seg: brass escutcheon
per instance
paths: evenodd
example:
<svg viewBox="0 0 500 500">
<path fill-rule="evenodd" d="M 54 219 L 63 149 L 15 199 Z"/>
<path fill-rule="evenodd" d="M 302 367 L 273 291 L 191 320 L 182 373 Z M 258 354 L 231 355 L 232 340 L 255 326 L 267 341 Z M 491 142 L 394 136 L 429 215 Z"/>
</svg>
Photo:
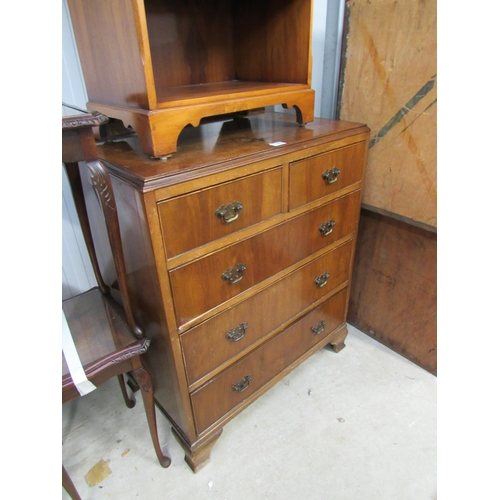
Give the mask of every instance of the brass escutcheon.
<svg viewBox="0 0 500 500">
<path fill-rule="evenodd" d="M 322 177 L 326 184 L 328 185 L 332 184 L 336 182 L 340 173 L 340 171 L 338 168 L 334 167 L 327 170 L 322 174 Z"/>
<path fill-rule="evenodd" d="M 318 229 L 322 236 L 326 236 L 332 233 L 333 229 L 335 225 L 335 221 L 331 219 L 331 220 L 328 221 L 321 224 Z"/>
<path fill-rule="evenodd" d="M 230 284 L 234 284 L 240 281 L 243 277 L 246 267 L 244 264 L 240 263 L 227 270 L 222 274 L 221 278 L 226 281 Z"/>
<path fill-rule="evenodd" d="M 238 218 L 239 214 L 243 207 L 243 203 L 235 201 L 226 205 L 222 205 L 217 211 L 216 209 L 215 215 L 220 218 L 226 223 L 230 223 L 234 221 Z"/>
<path fill-rule="evenodd" d="M 318 276 L 314 281 L 315 285 L 319 288 L 320 288 L 326 285 L 328 280 L 330 276 L 328 272 L 326 272 Z"/>
<path fill-rule="evenodd" d="M 226 333 L 226 337 L 228 340 L 232 340 L 234 343 L 240 340 L 244 337 L 248 324 L 245 322 L 242 323 L 228 332 Z"/>
<path fill-rule="evenodd" d="M 319 335 L 323 332 L 326 326 L 326 322 L 323 320 L 316 325 L 312 327 L 311 326 L 311 330 L 314 334 Z"/>
<path fill-rule="evenodd" d="M 236 392 L 240 392 L 240 393 L 246 390 L 249 386 L 249 384 L 251 380 L 251 376 L 247 375 L 239 381 L 232 386 L 232 390 Z"/>
</svg>

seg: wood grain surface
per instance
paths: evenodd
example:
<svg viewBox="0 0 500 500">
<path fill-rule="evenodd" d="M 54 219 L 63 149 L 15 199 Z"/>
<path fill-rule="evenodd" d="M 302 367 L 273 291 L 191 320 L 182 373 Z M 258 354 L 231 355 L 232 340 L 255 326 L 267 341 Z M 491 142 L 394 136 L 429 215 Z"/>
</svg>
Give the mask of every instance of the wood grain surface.
<svg viewBox="0 0 500 500">
<path fill-rule="evenodd" d="M 367 210 L 362 210 L 355 258 L 348 318 L 350 323 L 432 373 L 437 374 L 437 236 L 433 233 Z"/>
<path fill-rule="evenodd" d="M 437 113 L 436 0 L 409 0 L 405 2 L 394 0 L 353 0 L 346 3 L 346 39 L 344 45 L 344 59 L 338 113 L 340 119 L 365 122 L 372 129 L 363 200 L 364 206 L 395 216 L 413 223 L 437 228 L 436 131 Z"/>
</svg>

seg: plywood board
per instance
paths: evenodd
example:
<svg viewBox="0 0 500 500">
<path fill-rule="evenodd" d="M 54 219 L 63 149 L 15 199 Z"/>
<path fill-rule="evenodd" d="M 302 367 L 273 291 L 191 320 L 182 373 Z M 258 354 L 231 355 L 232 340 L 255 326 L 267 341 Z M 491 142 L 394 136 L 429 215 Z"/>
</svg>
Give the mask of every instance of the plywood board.
<svg viewBox="0 0 500 500">
<path fill-rule="evenodd" d="M 372 129 L 363 202 L 365 206 L 416 224 L 437 228 L 436 130 L 437 110 L 436 0 L 351 0 L 346 3 L 346 20 L 344 30 L 344 49 L 337 114 L 340 119 L 365 123 Z"/>
<path fill-rule="evenodd" d="M 354 264 L 348 316 L 348 322 L 412 361 L 433 374 L 437 373 L 437 237 L 435 233 L 408 224 L 367 210 L 362 209 Z"/>
</svg>

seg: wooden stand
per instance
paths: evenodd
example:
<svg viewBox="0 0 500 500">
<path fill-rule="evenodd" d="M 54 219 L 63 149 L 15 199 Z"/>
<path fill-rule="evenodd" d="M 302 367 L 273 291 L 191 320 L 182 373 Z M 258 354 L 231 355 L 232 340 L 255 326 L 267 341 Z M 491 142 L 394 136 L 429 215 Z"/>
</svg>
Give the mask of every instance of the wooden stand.
<svg viewBox="0 0 500 500">
<path fill-rule="evenodd" d="M 186 125 L 198 126 L 202 118 L 276 105 L 296 110 L 298 124 L 306 124 L 314 119 L 314 92 L 311 88 L 311 44 L 312 0 L 255 0 L 251 1 L 213 0 L 109 0 L 105 2 L 93 0 L 68 0 L 89 99 L 88 108 L 123 121 L 125 126 L 132 126 L 138 134 L 144 153 L 155 157 L 169 155 L 177 150 L 177 137 Z"/>
<path fill-rule="evenodd" d="M 87 380 L 97 387 L 113 377 L 118 377 L 126 404 L 130 409 L 136 402 L 130 399 L 126 391 L 123 375 L 132 372 L 141 390 L 150 433 L 157 457 L 162 467 L 168 467 L 172 461 L 162 453 L 158 438 L 154 402 L 153 382 L 142 358 L 150 343 L 136 323 L 133 315 L 128 291 L 118 218 L 113 190 L 107 170 L 98 157 L 92 129 L 106 122 L 108 118 L 98 113 L 62 118 L 62 159 L 67 171 L 78 216 L 98 286 L 79 295 L 63 301 L 62 308 L 81 364 Z M 78 161 L 84 162 L 89 172 L 92 184 L 100 200 L 117 276 L 120 303 L 112 297 L 111 288 L 104 282 L 99 266 L 87 212 L 79 169 Z M 63 354 L 62 365 L 62 403 L 81 396 Z M 62 473 L 63 485 L 70 496 L 75 500 L 81 499 L 63 466 Z"/>
</svg>

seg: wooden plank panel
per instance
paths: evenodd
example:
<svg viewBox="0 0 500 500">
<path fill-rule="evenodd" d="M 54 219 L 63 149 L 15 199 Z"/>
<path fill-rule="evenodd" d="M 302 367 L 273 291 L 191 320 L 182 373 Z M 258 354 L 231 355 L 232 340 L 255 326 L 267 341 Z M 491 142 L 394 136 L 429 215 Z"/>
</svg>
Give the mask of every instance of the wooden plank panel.
<svg viewBox="0 0 500 500">
<path fill-rule="evenodd" d="M 311 84 L 312 57 L 311 50 L 312 16 L 312 0 L 253 0 L 252 2 L 244 1 L 233 2 L 234 15 L 234 48 L 236 79 L 241 80 Z"/>
<path fill-rule="evenodd" d="M 139 44 L 135 20 L 134 3 L 130 0 L 108 0 L 104 2 L 97 0 L 68 0 L 76 40 L 79 47 L 79 54 L 85 80 L 89 101 L 101 103 L 148 109 L 154 103 L 148 99 L 146 76 L 149 72 L 148 55 L 142 52 Z M 84 5 L 92 3 L 92 8 L 84 8 Z M 144 72 L 137 71 L 137 68 L 144 68 Z M 89 49 L 83 51 L 84 47 Z"/>
<path fill-rule="evenodd" d="M 437 234 L 385 216 L 362 209 L 357 243 L 348 316 L 348 322 L 391 348 L 432 373 L 437 374 Z"/>
<path fill-rule="evenodd" d="M 230 80 L 234 80 L 234 61 L 232 37 L 231 0 L 205 0 L 201 1 L 169 0 L 148 0 L 145 5 L 156 87 L 171 86 L 193 85 Z"/>
<path fill-rule="evenodd" d="M 402 2 L 395 0 L 351 0 L 346 7 L 347 44 L 344 48 L 344 64 L 338 114 L 341 119 L 366 123 L 372 129 L 363 200 L 365 206 L 433 227 L 437 227 L 436 155 L 437 80 L 436 47 L 436 0 L 409 0 Z"/>
</svg>

